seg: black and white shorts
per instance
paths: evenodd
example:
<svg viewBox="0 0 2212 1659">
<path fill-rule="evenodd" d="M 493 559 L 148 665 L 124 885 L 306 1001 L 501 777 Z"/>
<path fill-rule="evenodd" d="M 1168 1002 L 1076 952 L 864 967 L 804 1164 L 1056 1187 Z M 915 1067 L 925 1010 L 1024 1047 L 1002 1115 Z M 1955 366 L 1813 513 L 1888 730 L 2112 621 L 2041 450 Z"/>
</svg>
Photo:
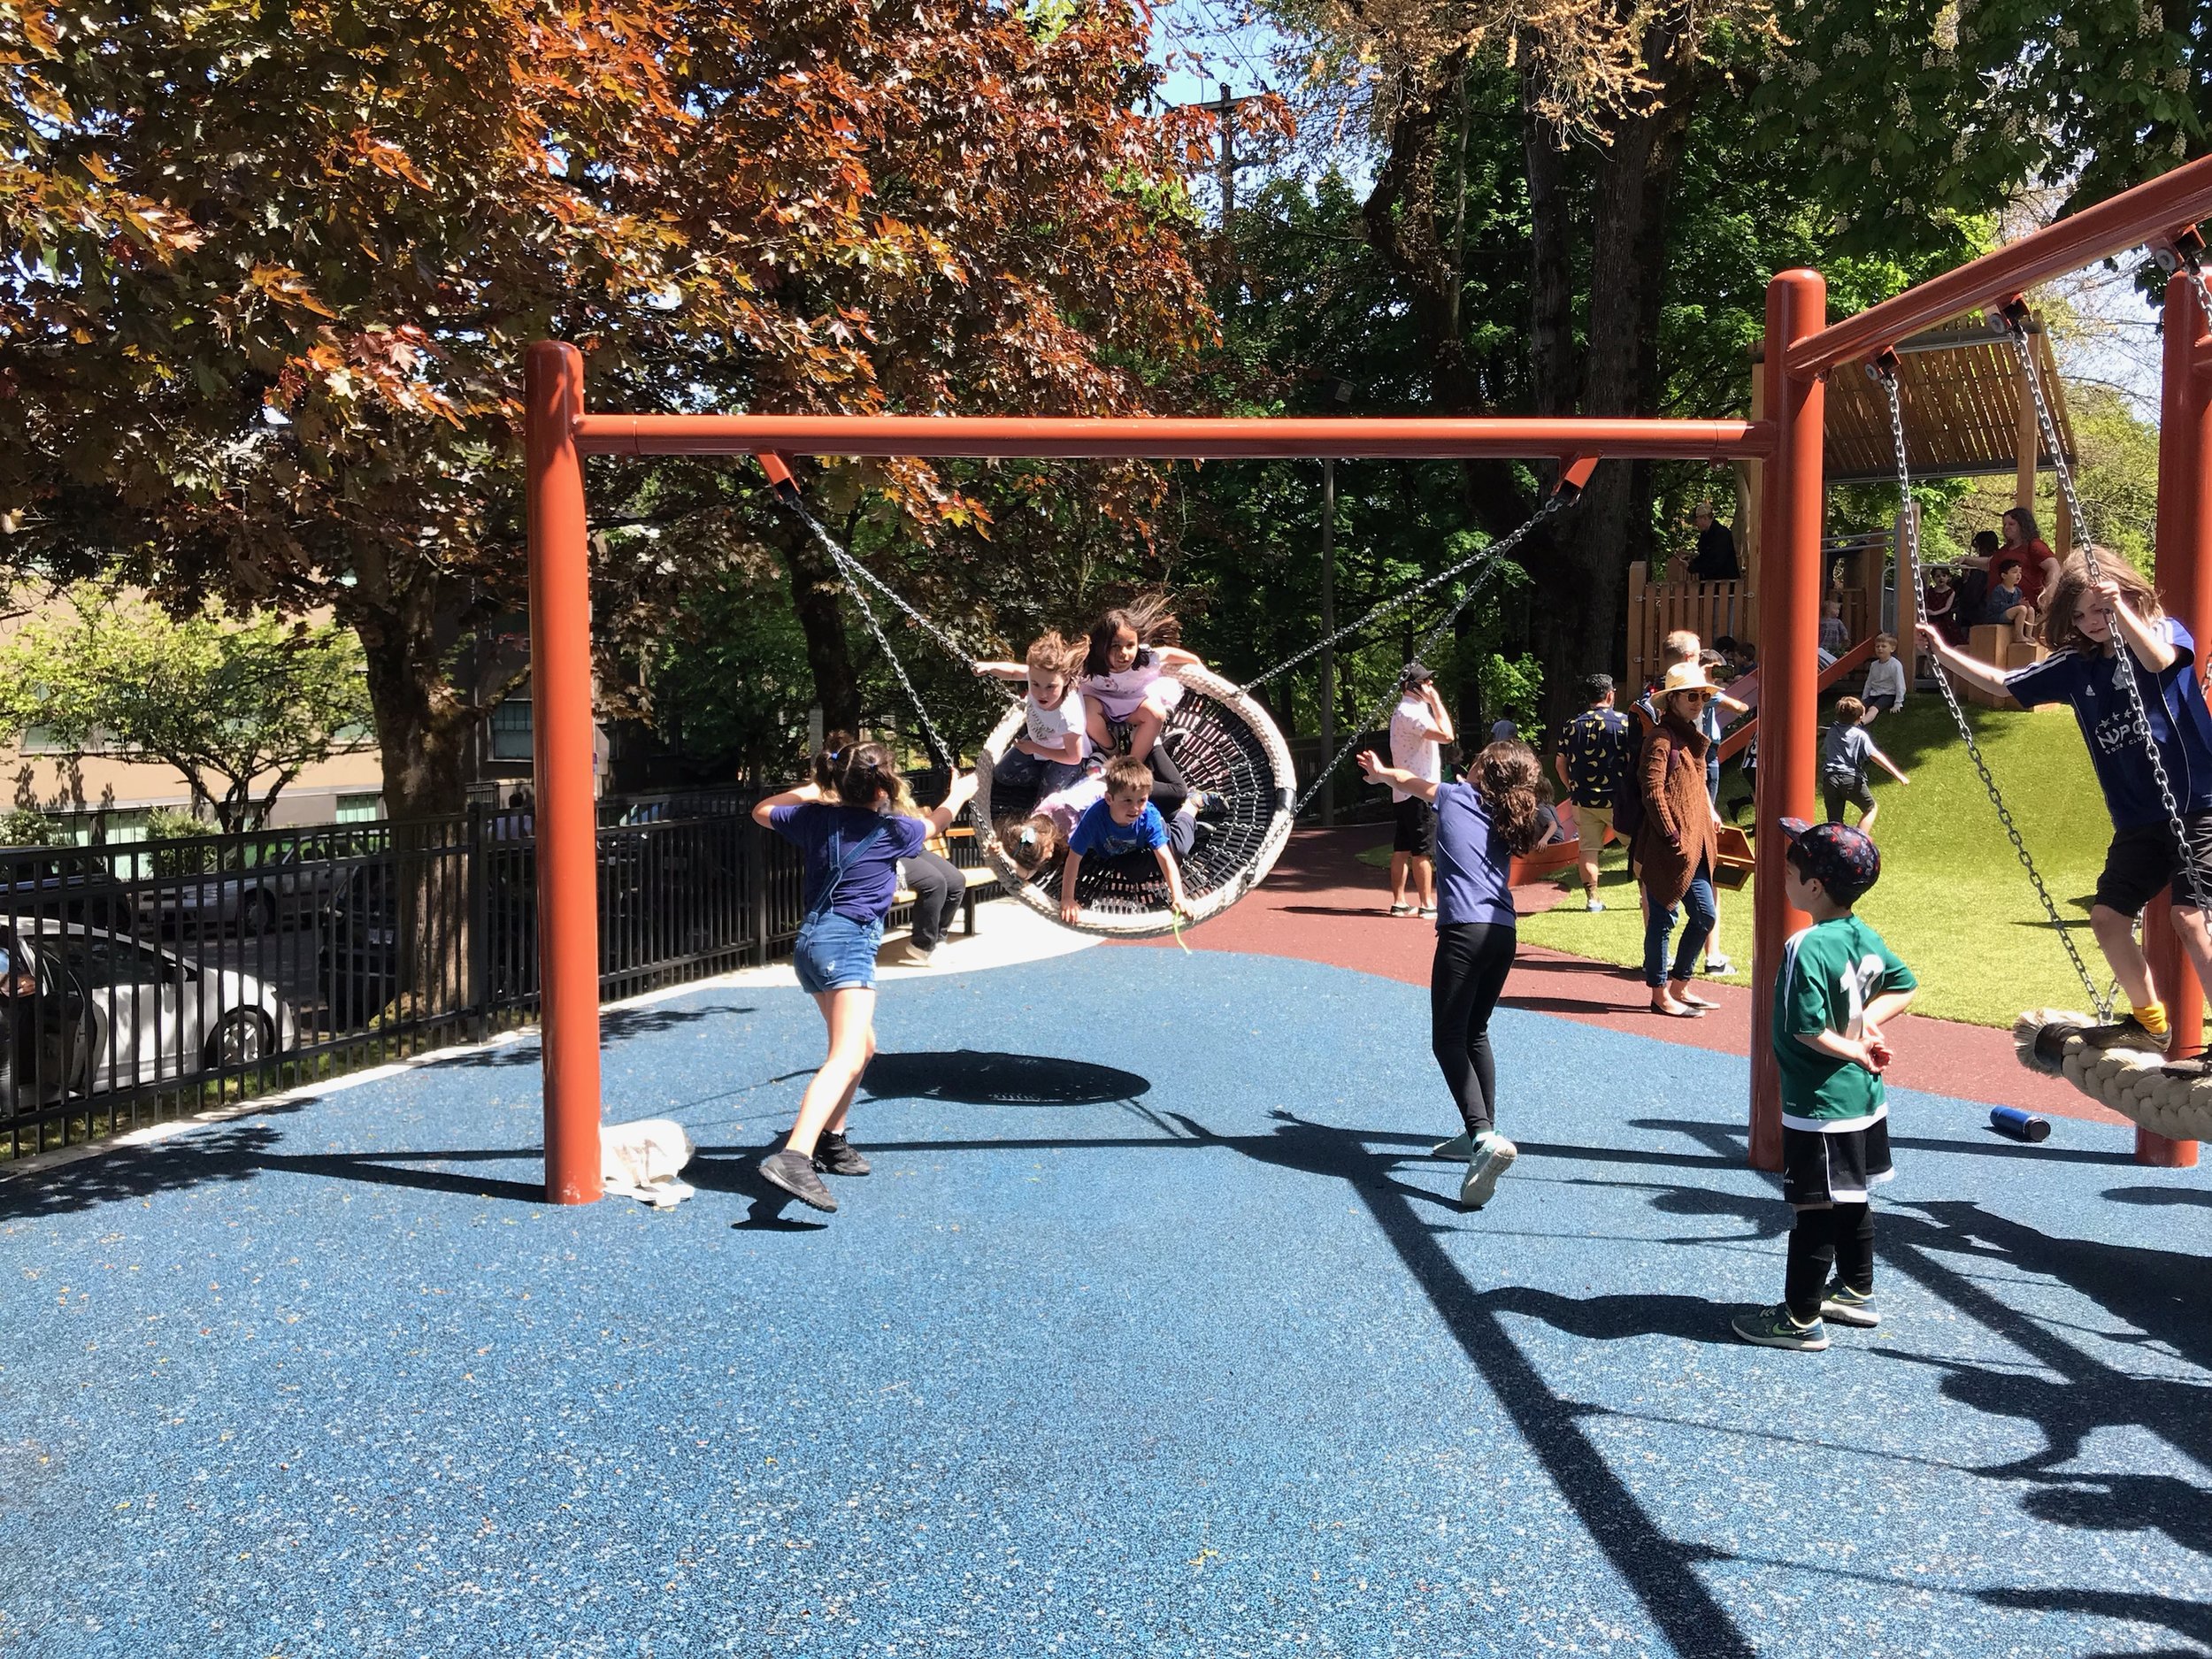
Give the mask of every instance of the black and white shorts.
<svg viewBox="0 0 2212 1659">
<path fill-rule="evenodd" d="M 1410 795 L 1394 805 L 1394 830 L 1393 851 L 1425 858 L 1432 857 L 1435 850 L 1437 812 L 1433 805 L 1417 796 Z"/>
<path fill-rule="evenodd" d="M 1871 1187 L 1893 1178 L 1886 1116 L 1862 1128 L 1824 1133 L 1783 1125 L 1783 1197 L 1794 1209 L 1826 1209 L 1839 1203 L 1868 1202 Z"/>
<path fill-rule="evenodd" d="M 2176 879 L 2181 871 L 2170 824 L 2156 824 L 2120 830 L 2115 835 L 2095 888 L 2093 902 L 2128 917 L 2137 916 L 2161 891 L 2171 885 L 2173 902 L 2187 906 L 2191 902 L 2191 883 Z M 2184 818 L 2191 862 L 2197 874 L 2195 886 L 2208 906 L 2212 906 L 2212 812 Z"/>
</svg>

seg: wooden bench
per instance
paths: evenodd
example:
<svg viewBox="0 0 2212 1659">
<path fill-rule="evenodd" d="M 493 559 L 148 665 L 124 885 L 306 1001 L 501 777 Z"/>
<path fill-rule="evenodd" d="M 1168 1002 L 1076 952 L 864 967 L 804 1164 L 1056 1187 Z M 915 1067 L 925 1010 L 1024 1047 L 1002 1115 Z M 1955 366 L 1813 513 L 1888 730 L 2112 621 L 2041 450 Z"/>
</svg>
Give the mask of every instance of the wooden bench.
<svg viewBox="0 0 2212 1659">
<path fill-rule="evenodd" d="M 964 936 L 972 936 L 975 932 L 975 910 L 980 889 L 999 885 L 999 875 L 987 864 L 959 868 L 966 887 L 962 903 Z M 952 863 L 949 841 L 954 839 L 973 839 L 975 832 L 972 827 L 954 826 L 942 836 L 932 837 L 926 844 L 926 849 Z M 910 907 L 918 896 L 911 889 L 902 887 L 895 895 L 894 907 Z"/>
</svg>

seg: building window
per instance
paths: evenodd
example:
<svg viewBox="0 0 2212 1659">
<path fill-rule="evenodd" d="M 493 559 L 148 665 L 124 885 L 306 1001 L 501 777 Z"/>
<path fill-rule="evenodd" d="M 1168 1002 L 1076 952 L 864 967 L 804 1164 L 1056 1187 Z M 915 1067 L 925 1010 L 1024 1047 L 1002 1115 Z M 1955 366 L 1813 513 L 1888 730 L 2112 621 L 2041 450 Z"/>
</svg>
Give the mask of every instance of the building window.
<svg viewBox="0 0 2212 1659">
<path fill-rule="evenodd" d="M 378 821 L 382 816 L 380 793 L 363 793 L 339 795 L 335 800 L 335 823 L 344 824 Z"/>
<path fill-rule="evenodd" d="M 509 696 L 494 708 L 490 718 L 490 757 L 496 761 L 531 761 L 534 757 L 534 733 L 533 704 L 529 696 Z"/>
<path fill-rule="evenodd" d="M 25 755 L 55 755 L 70 753 L 69 746 L 62 742 L 51 727 L 35 724 L 25 726 L 19 746 L 19 752 Z"/>
</svg>

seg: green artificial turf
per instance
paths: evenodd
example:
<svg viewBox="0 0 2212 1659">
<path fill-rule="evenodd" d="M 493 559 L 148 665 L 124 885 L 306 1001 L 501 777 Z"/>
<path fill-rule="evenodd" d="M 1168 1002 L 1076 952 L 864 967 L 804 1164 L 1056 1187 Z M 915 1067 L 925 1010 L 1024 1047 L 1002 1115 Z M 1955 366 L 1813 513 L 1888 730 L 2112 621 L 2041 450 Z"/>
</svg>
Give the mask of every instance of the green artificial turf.
<svg viewBox="0 0 2212 1659">
<path fill-rule="evenodd" d="M 1914 971 L 1923 987 L 1915 1012 L 2004 1027 L 2024 1009 L 2043 1004 L 2084 1009 L 2087 1002 L 1937 694 L 1916 691 L 1900 714 L 1882 716 L 1870 730 L 1876 742 L 1913 780 L 1906 788 L 1875 768 L 1873 787 L 1881 810 L 1874 835 L 1884 858 L 1881 880 L 1858 908 Z M 1968 714 L 1997 782 L 2080 950 L 2101 987 L 2109 979 L 2087 926 L 2087 905 L 2111 830 L 2078 727 L 2064 710 L 2032 713 L 1969 707 Z M 1602 855 L 1600 896 L 1609 909 L 1594 916 L 1581 910 L 1578 892 L 1556 910 L 1522 919 L 1521 938 L 1529 942 L 1627 965 L 1641 960 L 1641 920 L 1622 851 L 1617 845 Z M 1739 969 L 1726 982 L 1748 984 L 1752 887 L 1721 894 L 1721 940 Z M 1723 800 L 1731 803 L 1747 793 L 1732 762 L 1724 777 Z"/>
</svg>

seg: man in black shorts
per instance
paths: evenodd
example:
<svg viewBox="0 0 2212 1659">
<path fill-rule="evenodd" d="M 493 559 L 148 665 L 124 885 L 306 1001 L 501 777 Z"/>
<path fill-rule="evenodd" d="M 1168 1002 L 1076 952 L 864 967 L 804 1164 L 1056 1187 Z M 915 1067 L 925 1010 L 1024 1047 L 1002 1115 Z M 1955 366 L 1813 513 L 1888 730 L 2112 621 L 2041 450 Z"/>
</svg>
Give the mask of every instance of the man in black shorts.
<svg viewBox="0 0 2212 1659">
<path fill-rule="evenodd" d="M 1454 728 L 1428 669 L 1418 662 L 1408 664 L 1401 681 L 1401 697 L 1388 726 L 1392 764 L 1432 783 L 1441 780 L 1441 745 L 1455 741 Z M 1435 918 L 1434 872 L 1436 810 L 1427 799 L 1393 787 L 1394 829 L 1391 865 L 1392 915 Z"/>
</svg>

